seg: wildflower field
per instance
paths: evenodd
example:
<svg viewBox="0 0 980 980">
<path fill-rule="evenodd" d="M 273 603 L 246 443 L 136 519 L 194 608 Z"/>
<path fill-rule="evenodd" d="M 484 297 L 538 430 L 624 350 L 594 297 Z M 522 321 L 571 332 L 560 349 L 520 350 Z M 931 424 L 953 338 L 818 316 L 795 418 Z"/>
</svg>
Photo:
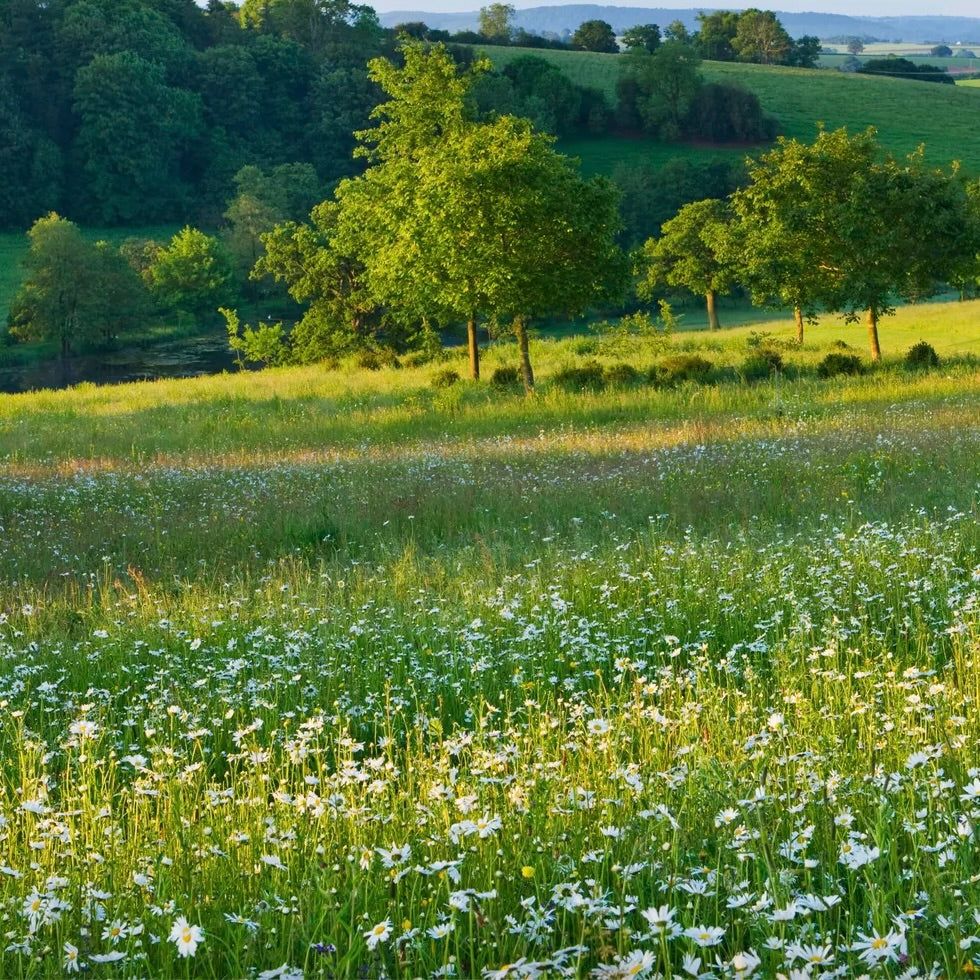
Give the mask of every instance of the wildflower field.
<svg viewBox="0 0 980 980">
<path fill-rule="evenodd" d="M 436 367 L 326 375 L 314 369 L 0 398 L 0 976 L 211 977 L 959 977 L 980 969 L 980 376 L 969 359 L 914 373 L 894 363 L 863 377 L 571 392 L 549 388 L 545 356 L 540 393 L 531 399 L 481 383 L 432 388 Z"/>
</svg>

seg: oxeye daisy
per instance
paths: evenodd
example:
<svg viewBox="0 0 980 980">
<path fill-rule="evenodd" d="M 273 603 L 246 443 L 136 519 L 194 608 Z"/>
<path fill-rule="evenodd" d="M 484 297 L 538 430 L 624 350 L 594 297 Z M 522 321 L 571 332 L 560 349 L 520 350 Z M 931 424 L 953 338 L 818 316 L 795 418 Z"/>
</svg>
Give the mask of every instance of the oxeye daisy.
<svg viewBox="0 0 980 980">
<path fill-rule="evenodd" d="M 190 925 L 185 917 L 181 916 L 175 921 L 170 933 L 170 940 L 176 944 L 178 955 L 182 957 L 190 957 L 195 955 L 198 945 L 204 940 L 204 933 L 199 925 Z"/>
<path fill-rule="evenodd" d="M 364 932 L 363 935 L 367 943 L 368 949 L 374 950 L 380 942 L 385 942 L 390 938 L 392 926 L 390 920 L 386 919 Z"/>
</svg>

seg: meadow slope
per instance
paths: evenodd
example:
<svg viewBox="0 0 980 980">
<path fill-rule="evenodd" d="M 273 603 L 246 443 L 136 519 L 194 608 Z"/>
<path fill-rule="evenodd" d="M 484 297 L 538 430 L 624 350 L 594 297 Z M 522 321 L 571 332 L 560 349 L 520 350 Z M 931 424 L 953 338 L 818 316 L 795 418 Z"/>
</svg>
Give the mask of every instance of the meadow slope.
<svg viewBox="0 0 980 980">
<path fill-rule="evenodd" d="M 725 369 L 714 384 L 565 391 L 555 380 L 562 367 L 592 358 L 641 364 L 668 354 L 639 340 L 611 351 L 574 340 L 534 344 L 542 390 L 533 398 L 486 383 L 437 383 L 450 362 L 400 370 L 325 372 L 318 367 L 0 398 L 0 863 L 4 977 L 54 977 L 81 967 L 95 976 L 280 977 L 777 976 L 957 976 L 978 967 L 980 699 L 980 374 L 966 353 L 931 371 L 907 371 L 896 359 L 866 376 L 819 380 L 808 367 L 827 349 L 813 342 L 784 376 L 746 385 Z M 751 348 L 747 327 L 731 340 L 680 334 L 672 344 L 733 364 Z M 487 354 L 487 371 L 514 358 L 505 344 Z"/>
</svg>

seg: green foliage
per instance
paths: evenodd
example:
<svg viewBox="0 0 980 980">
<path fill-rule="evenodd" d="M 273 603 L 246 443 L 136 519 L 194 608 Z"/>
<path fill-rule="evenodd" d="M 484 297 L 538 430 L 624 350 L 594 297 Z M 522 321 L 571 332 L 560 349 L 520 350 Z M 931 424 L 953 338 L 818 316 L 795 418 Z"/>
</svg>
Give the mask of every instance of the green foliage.
<svg viewBox="0 0 980 980">
<path fill-rule="evenodd" d="M 659 236 L 663 224 L 675 216 L 684 205 L 707 198 L 724 199 L 738 187 L 745 177 L 742 161 L 723 161 L 697 162 L 681 159 L 674 159 L 661 166 L 651 163 L 621 164 L 613 170 L 613 179 L 622 194 L 621 213 L 623 222 L 622 241 L 631 249 L 641 245 L 649 238 Z"/>
<path fill-rule="evenodd" d="M 145 294 L 133 270 L 120 253 L 103 242 L 93 244 L 84 238 L 75 224 L 53 213 L 36 221 L 28 234 L 30 244 L 24 263 L 27 275 L 11 306 L 9 321 L 9 335 L 21 340 L 55 340 L 64 356 L 82 344 L 96 340 L 111 342 L 122 332 L 136 325 L 145 308 Z"/>
<path fill-rule="evenodd" d="M 940 363 L 939 356 L 932 345 L 924 341 L 920 341 L 908 349 L 904 357 L 904 362 L 907 367 L 914 369 L 926 369 L 938 367 Z"/>
<path fill-rule="evenodd" d="M 644 380 L 643 374 L 631 364 L 624 362 L 607 365 L 604 371 L 604 378 L 606 383 L 610 385 L 626 387 L 635 385 Z"/>
<path fill-rule="evenodd" d="M 662 386 L 669 386 L 685 382 L 704 383 L 709 377 L 714 367 L 713 363 L 703 356 L 696 354 L 677 354 L 661 359 L 650 369 L 649 376 L 650 382 Z"/>
<path fill-rule="evenodd" d="M 572 35 L 570 42 L 571 47 L 583 50 L 601 53 L 617 53 L 619 49 L 614 32 L 610 24 L 602 20 L 594 19 L 582 23 Z"/>
<path fill-rule="evenodd" d="M 685 205 L 676 216 L 664 223 L 660 239 L 649 239 L 644 245 L 641 260 L 641 278 L 637 287 L 640 297 L 650 297 L 660 284 L 685 287 L 695 293 L 706 297 L 710 330 L 719 328 L 716 306 L 716 295 L 730 290 L 735 281 L 737 267 L 728 243 L 732 216 L 726 202 L 708 199 Z"/>
<path fill-rule="evenodd" d="M 740 275 L 757 302 L 775 301 L 797 308 L 801 319 L 819 306 L 855 317 L 860 310 L 867 311 L 872 360 L 881 358 L 876 325 L 881 316 L 892 312 L 891 298 L 896 293 L 910 299 L 928 295 L 942 280 L 956 277 L 974 265 L 980 241 L 980 227 L 964 188 L 954 175 L 925 166 L 921 153 L 911 156 L 903 165 L 882 154 L 872 129 L 851 137 L 843 128 L 831 133 L 821 129 L 812 146 L 785 139 L 750 168 L 750 183 L 731 197 L 736 220 L 728 237 L 721 240 L 723 256 L 740 265 Z"/>
<path fill-rule="evenodd" d="M 77 72 L 72 107 L 80 122 L 74 150 L 79 164 L 70 172 L 78 178 L 72 192 L 87 220 L 107 224 L 130 224 L 167 218 L 179 211 L 187 195 L 188 155 L 199 133 L 201 106 L 197 95 L 167 83 L 165 69 L 129 51 L 97 56 Z"/>
<path fill-rule="evenodd" d="M 605 387 L 607 380 L 605 369 L 601 363 L 594 359 L 583 364 L 562 366 L 552 377 L 553 384 L 569 391 L 598 391 Z"/>
<path fill-rule="evenodd" d="M 237 311 L 221 307 L 218 312 L 225 318 L 229 347 L 236 353 L 239 366 L 244 367 L 247 362 L 269 366 L 278 366 L 289 362 L 289 348 L 281 323 L 271 324 L 260 324 L 254 328 L 240 322 Z"/>
<path fill-rule="evenodd" d="M 507 389 L 520 387 L 521 380 L 518 366 L 508 365 L 495 368 L 490 380 L 491 385 L 497 388 Z"/>
<path fill-rule="evenodd" d="M 818 365 L 817 370 L 818 376 L 822 378 L 828 378 L 840 375 L 858 375 L 864 372 L 864 365 L 859 356 L 842 352 L 832 351 L 823 358 Z"/>
<path fill-rule="evenodd" d="M 601 340 L 599 348 L 603 353 L 618 357 L 634 355 L 641 350 L 647 351 L 667 348 L 676 325 L 675 318 L 671 315 L 669 305 L 661 301 L 661 316 L 655 321 L 647 311 L 624 315 L 614 322 L 604 320 L 591 324 L 590 328 L 600 334 Z"/>
<path fill-rule="evenodd" d="M 506 43 L 510 41 L 512 30 L 512 21 L 516 12 L 512 4 L 494 3 L 479 9 L 479 32 L 484 38 L 493 43 Z"/>
<path fill-rule="evenodd" d="M 617 84 L 618 110 L 621 125 L 639 124 L 645 130 L 656 134 L 663 140 L 677 140 L 683 132 L 683 122 L 691 107 L 702 81 L 699 69 L 701 60 L 692 46 L 676 40 L 667 40 L 651 54 L 631 51 L 623 61 L 623 74 Z"/>
<path fill-rule="evenodd" d="M 646 24 L 633 26 L 624 31 L 621 37 L 622 44 L 629 50 L 642 49 L 651 54 L 660 45 L 662 38 L 659 26 L 655 24 Z"/>
<path fill-rule="evenodd" d="M 892 56 L 887 58 L 869 60 L 863 63 L 858 70 L 861 74 L 882 75 L 888 77 L 910 80 L 924 81 L 951 85 L 955 84 L 955 79 L 943 68 L 938 68 L 932 65 L 917 64 L 905 58 Z"/>
<path fill-rule="evenodd" d="M 581 312 L 588 303 L 623 288 L 626 262 L 612 240 L 618 226 L 617 193 L 606 180 L 583 181 L 570 162 L 553 151 L 550 137 L 534 132 L 526 121 L 505 115 L 482 123 L 467 117 L 467 93 L 476 75 L 486 69 L 482 62 L 462 74 L 443 47 L 427 49 L 415 42 L 403 43 L 404 68 L 382 59 L 371 63 L 372 75 L 392 98 L 378 109 L 379 126 L 360 135 L 372 148 L 364 151 L 375 164 L 360 178 L 343 182 L 337 189 L 339 235 L 347 252 L 362 261 L 370 293 L 388 307 L 419 318 L 457 318 L 470 323 L 471 376 L 478 376 L 474 335 L 477 317 L 513 318 L 518 338 L 525 337 L 524 318 L 560 311 Z M 533 384 L 525 342 L 521 343 L 526 385 Z"/>
<path fill-rule="evenodd" d="M 157 250 L 145 271 L 144 276 L 153 296 L 167 309 L 188 314 L 200 320 L 216 313 L 233 295 L 231 260 L 218 239 L 188 226 L 175 235 L 168 246 Z"/>
<path fill-rule="evenodd" d="M 718 143 L 732 142 L 747 143 L 769 143 L 778 135 L 779 124 L 777 119 L 764 113 L 758 95 L 739 85 L 716 83 L 706 83 L 699 88 L 684 121 L 683 130 L 686 136 Z"/>
<path fill-rule="evenodd" d="M 430 383 L 432 387 L 438 389 L 451 387 L 460 381 L 460 375 L 456 370 L 447 367 L 439 370 L 433 376 Z"/>
<path fill-rule="evenodd" d="M 773 12 L 749 8 L 738 15 L 736 32 L 730 44 L 738 60 L 769 65 L 787 63 L 792 49 L 792 40 Z"/>
<path fill-rule="evenodd" d="M 785 366 L 781 351 L 770 343 L 754 347 L 739 367 L 738 372 L 742 380 L 748 382 L 753 382 L 767 379 L 782 372 Z"/>
<path fill-rule="evenodd" d="M 37 216 L 51 211 L 59 206 L 64 176 L 62 154 L 55 143 L 32 126 L 21 109 L 11 85 L 0 74 L 0 173 L 4 174 L 0 186 L 0 228 L 22 229 L 28 226 Z"/>
<path fill-rule="evenodd" d="M 267 275 L 287 286 L 290 296 L 306 308 L 290 336 L 294 359 L 299 363 L 310 363 L 371 345 L 382 327 L 377 303 L 364 286 L 364 266 L 348 254 L 337 242 L 337 205 L 325 201 L 313 209 L 309 224 L 282 223 L 261 238 L 266 250 L 256 263 L 252 275 L 257 278 Z"/>
</svg>

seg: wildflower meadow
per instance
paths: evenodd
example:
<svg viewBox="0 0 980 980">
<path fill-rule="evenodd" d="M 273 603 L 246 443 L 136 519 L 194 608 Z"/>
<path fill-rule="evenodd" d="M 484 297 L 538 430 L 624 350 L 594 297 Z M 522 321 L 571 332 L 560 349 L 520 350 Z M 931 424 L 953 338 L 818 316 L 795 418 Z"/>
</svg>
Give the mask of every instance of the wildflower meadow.
<svg viewBox="0 0 980 980">
<path fill-rule="evenodd" d="M 253 388 L 247 376 L 0 398 L 0 570 L 0 974 L 4 977 L 483 977 L 958 977 L 980 970 L 980 386 L 973 361 L 913 374 L 888 366 L 869 376 L 581 393 L 547 389 L 530 399 L 480 383 L 436 392 L 425 367 L 319 380 L 311 368 L 270 372 Z"/>
</svg>

